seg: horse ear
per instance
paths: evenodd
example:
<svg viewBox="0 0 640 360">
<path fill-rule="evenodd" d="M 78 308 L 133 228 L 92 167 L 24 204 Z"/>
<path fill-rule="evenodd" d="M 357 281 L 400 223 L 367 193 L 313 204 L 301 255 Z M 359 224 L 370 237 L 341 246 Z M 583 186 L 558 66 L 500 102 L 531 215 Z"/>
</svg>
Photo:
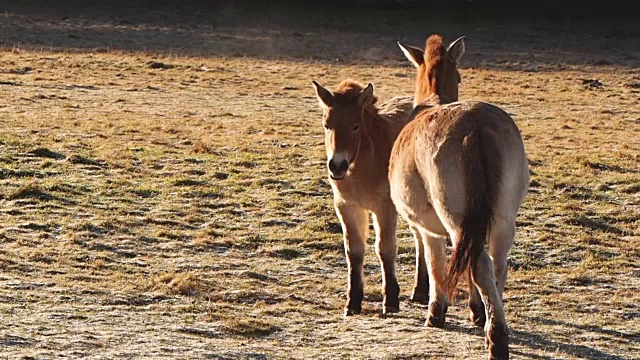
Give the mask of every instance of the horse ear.
<svg viewBox="0 0 640 360">
<path fill-rule="evenodd" d="M 420 65 L 424 63 L 424 51 L 420 49 L 410 46 L 403 44 L 398 41 L 397 43 L 400 48 L 403 52 L 406 57 L 417 69 Z"/>
<path fill-rule="evenodd" d="M 465 40 L 464 42 L 465 37 L 461 36 L 450 44 L 447 50 L 448 55 L 450 56 L 453 61 L 457 64 L 464 53 L 465 51 Z"/>
<path fill-rule="evenodd" d="M 373 86 L 370 82 L 361 92 L 358 96 L 358 104 L 363 108 L 365 108 L 371 105 L 375 102 L 375 99 L 373 93 Z"/>
<path fill-rule="evenodd" d="M 333 96 L 330 91 L 323 87 L 317 82 L 314 80 L 312 82 L 315 89 L 316 94 L 320 102 L 321 107 L 322 106 L 327 106 L 327 107 L 331 105 L 333 98 Z"/>
</svg>

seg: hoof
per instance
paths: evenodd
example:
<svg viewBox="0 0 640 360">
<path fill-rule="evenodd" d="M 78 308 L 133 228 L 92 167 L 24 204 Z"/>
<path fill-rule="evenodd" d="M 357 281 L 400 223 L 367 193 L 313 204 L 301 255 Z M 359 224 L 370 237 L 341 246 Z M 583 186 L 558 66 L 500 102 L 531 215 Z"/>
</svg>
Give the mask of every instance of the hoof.
<svg viewBox="0 0 640 360">
<path fill-rule="evenodd" d="M 486 321 L 486 315 L 484 307 L 481 303 L 481 305 L 479 305 L 471 303 L 469 305 L 470 310 L 469 313 L 469 318 L 471 322 L 475 325 L 479 327 L 484 328 Z"/>
<path fill-rule="evenodd" d="M 387 295 L 385 296 L 383 302 L 383 314 L 394 313 L 400 312 L 399 311 L 399 307 L 400 309 L 399 302 L 398 292 L 391 296 Z"/>
<path fill-rule="evenodd" d="M 399 311 L 399 306 L 397 305 L 393 306 L 391 305 L 387 305 L 383 307 L 383 315 L 394 313 L 398 313 Z"/>
<path fill-rule="evenodd" d="M 346 307 L 344 313 L 344 317 L 346 317 L 356 315 L 361 313 L 361 308 L 352 308 Z"/>
<path fill-rule="evenodd" d="M 344 314 L 345 317 L 360 314 L 362 309 L 362 301 L 361 299 L 357 301 L 352 299 L 350 299 L 347 303 L 345 307 Z"/>
<path fill-rule="evenodd" d="M 490 328 L 487 334 L 487 341 L 489 352 L 489 360 L 509 360 L 509 351 L 508 347 L 509 339 L 508 332 L 505 324 L 496 324 Z"/>
<path fill-rule="evenodd" d="M 399 297 L 400 289 L 396 279 L 394 278 L 387 281 L 383 290 L 383 313 L 390 313 L 399 311 Z"/>
<path fill-rule="evenodd" d="M 426 323 L 426 326 L 430 327 L 443 328 L 445 324 L 445 315 L 447 311 L 448 305 L 436 302 L 432 302 L 429 306 L 429 311 Z"/>
<path fill-rule="evenodd" d="M 490 351 L 489 359 L 492 360 L 508 360 L 509 358 L 509 352 L 508 347 L 507 345 L 499 347 L 496 345 L 494 345 L 489 347 L 489 353 Z"/>
<path fill-rule="evenodd" d="M 486 317 L 484 314 L 480 315 L 476 315 L 473 311 L 469 311 L 469 319 L 471 323 L 478 327 L 483 328 L 484 328 L 486 321 Z"/>
<path fill-rule="evenodd" d="M 422 304 L 427 305 L 429 302 L 429 298 L 428 293 L 427 293 L 420 291 L 414 290 L 413 294 L 411 296 L 410 300 L 413 302 Z"/>
<path fill-rule="evenodd" d="M 362 291 L 350 291 L 347 295 L 347 301 L 344 309 L 344 317 L 360 314 L 362 310 L 363 295 Z"/>
</svg>

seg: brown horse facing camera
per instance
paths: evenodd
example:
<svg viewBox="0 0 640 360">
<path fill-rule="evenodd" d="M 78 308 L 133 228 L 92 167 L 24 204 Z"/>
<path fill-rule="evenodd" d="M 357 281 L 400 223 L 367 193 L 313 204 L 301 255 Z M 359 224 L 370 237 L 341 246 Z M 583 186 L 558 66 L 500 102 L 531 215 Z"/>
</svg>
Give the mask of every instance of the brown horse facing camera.
<svg viewBox="0 0 640 360">
<path fill-rule="evenodd" d="M 397 312 L 399 308 L 399 288 L 395 273 L 395 266 L 397 250 L 396 235 L 397 213 L 390 197 L 388 178 L 389 157 L 395 138 L 405 125 L 412 108 L 412 97 L 396 97 L 377 107 L 372 84 L 364 87 L 351 80 L 343 80 L 332 93 L 313 80 L 317 96 L 324 111 L 323 120 L 329 180 L 333 190 L 335 210 L 342 226 L 348 269 L 348 286 L 345 316 L 360 313 L 363 299 L 363 270 L 366 242 L 369 226 L 369 212 L 371 212 L 376 233 L 375 247 L 382 269 L 383 313 Z M 426 303 L 428 294 L 428 278 L 423 250 L 420 242 L 416 255 L 416 279 L 412 300 Z"/>
<path fill-rule="evenodd" d="M 443 327 L 448 304 L 448 297 L 452 295 L 460 276 L 468 270 L 469 282 L 471 317 L 476 324 L 484 324 L 491 359 L 509 359 L 509 336 L 503 308 L 502 296 L 507 276 L 507 256 L 513 244 L 516 228 L 516 216 L 528 190 L 529 178 L 528 164 L 520 132 L 512 118 L 503 110 L 493 105 L 477 101 L 458 101 L 458 84 L 460 80 L 457 65 L 465 49 L 464 38 L 459 38 L 446 48 L 439 34 L 429 36 L 424 50 L 399 44 L 406 56 L 417 68 L 415 106 L 410 119 L 397 138 L 391 153 L 389 172 L 391 196 L 398 212 L 409 224 L 415 236 L 424 243 L 429 275 L 429 301 L 427 326 Z M 446 237 L 451 239 L 452 255 L 446 272 Z M 488 254 L 483 247 L 488 243 Z"/>
</svg>

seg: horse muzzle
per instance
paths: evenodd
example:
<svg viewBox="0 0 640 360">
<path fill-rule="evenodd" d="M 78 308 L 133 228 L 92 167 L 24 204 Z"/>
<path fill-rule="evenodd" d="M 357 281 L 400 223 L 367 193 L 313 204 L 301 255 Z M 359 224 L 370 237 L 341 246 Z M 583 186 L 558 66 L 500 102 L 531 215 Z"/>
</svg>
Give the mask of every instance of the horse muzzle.
<svg viewBox="0 0 640 360">
<path fill-rule="evenodd" d="M 332 180 L 341 180 L 345 178 L 349 167 L 349 163 L 346 159 L 336 162 L 332 160 L 334 159 L 328 161 L 329 174 Z"/>
</svg>

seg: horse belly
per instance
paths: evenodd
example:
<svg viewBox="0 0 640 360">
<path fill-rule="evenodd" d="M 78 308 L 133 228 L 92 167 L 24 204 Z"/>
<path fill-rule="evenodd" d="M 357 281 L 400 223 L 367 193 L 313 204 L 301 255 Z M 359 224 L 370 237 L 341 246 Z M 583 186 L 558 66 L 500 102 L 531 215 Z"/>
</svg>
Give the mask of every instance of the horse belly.
<svg viewBox="0 0 640 360">
<path fill-rule="evenodd" d="M 439 236 L 446 236 L 447 232 L 437 215 L 432 204 L 429 196 L 425 184 L 417 171 L 411 171 L 409 174 L 403 173 L 399 169 L 391 175 L 391 198 L 399 214 L 411 225 L 416 225 L 433 234 Z"/>
</svg>

